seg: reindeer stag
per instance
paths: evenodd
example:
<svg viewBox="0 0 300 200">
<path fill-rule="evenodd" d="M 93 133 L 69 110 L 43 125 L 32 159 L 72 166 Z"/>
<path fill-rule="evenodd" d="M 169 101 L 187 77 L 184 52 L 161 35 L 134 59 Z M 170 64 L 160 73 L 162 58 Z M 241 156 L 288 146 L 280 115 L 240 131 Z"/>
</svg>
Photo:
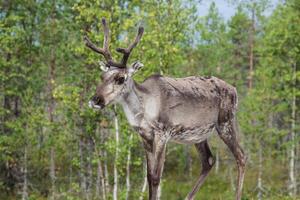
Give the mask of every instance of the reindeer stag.
<svg viewBox="0 0 300 200">
<path fill-rule="evenodd" d="M 237 105 L 237 93 L 234 87 L 215 77 L 201 77 L 171 78 L 158 75 L 153 75 L 147 78 L 143 83 L 139 84 L 134 81 L 132 77 L 134 73 L 143 66 L 140 62 L 135 62 L 129 67 L 127 67 L 127 62 L 132 49 L 137 45 L 141 38 L 144 31 L 143 27 L 139 27 L 135 40 L 130 44 L 128 48 L 117 48 L 116 51 L 124 55 L 120 63 L 114 61 L 109 50 L 109 29 L 105 20 L 103 17 L 102 22 L 104 33 L 104 41 L 103 48 L 98 48 L 85 36 L 84 40 L 87 47 L 104 56 L 107 62 L 101 62 L 101 68 L 104 72 L 101 77 L 102 83 L 97 86 L 96 93 L 89 103 L 90 107 L 97 109 L 101 109 L 113 102 L 121 104 L 125 112 L 127 118 L 131 126 L 138 132 L 142 139 L 146 153 L 147 163 L 147 174 L 149 189 L 149 200 L 156 200 L 165 159 L 166 145 L 168 141 L 187 144 L 194 144 L 201 158 L 202 164 L 202 170 L 198 179 L 191 192 L 187 195 L 186 200 L 190 200 L 194 199 L 197 192 L 200 188 L 215 162 L 207 141 L 215 128 L 220 137 L 229 148 L 233 154 L 237 163 L 238 175 L 236 195 L 236 200 L 241 200 L 243 182 L 245 170 L 246 157 L 237 140 L 237 131 L 235 127 L 235 116 Z"/>
</svg>

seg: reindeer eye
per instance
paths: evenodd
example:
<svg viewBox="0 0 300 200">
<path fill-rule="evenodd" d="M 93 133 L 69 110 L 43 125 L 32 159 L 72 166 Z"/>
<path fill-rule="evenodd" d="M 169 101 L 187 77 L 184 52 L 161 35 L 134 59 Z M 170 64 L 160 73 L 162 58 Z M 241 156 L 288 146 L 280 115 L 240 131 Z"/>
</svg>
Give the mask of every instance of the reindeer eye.
<svg viewBox="0 0 300 200">
<path fill-rule="evenodd" d="M 124 83 L 125 81 L 125 77 L 123 76 L 119 77 L 118 76 L 115 80 L 118 85 L 120 85 Z"/>
</svg>

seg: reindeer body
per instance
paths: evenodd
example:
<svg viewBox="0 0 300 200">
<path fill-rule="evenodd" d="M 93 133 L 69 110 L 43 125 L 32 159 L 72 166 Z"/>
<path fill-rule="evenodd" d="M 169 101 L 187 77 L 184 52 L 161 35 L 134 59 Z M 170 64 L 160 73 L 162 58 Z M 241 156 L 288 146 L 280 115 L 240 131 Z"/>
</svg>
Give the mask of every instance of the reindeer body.
<svg viewBox="0 0 300 200">
<path fill-rule="evenodd" d="M 85 36 L 85 40 L 87 47 L 98 53 L 103 55 L 106 59 L 106 63 L 101 63 L 101 68 L 104 72 L 101 77 L 103 82 L 97 86 L 96 93 L 89 103 L 90 107 L 100 109 L 114 102 L 122 105 L 130 125 L 134 127 L 141 137 L 143 142 L 147 160 L 147 175 L 149 190 L 149 200 L 157 200 L 157 194 L 164 165 L 166 146 L 169 141 L 173 141 L 179 143 L 194 144 L 201 158 L 202 168 L 200 176 L 192 190 L 185 199 L 188 200 L 193 200 L 197 192 L 200 188 L 214 164 L 214 159 L 209 147 L 207 140 L 215 128 L 220 137 L 228 147 L 233 154 L 236 160 L 238 168 L 238 177 L 236 193 L 236 200 L 241 200 L 243 182 L 245 171 L 246 157 L 237 140 L 237 132 L 235 126 L 235 116 L 237 105 L 237 93 L 234 87 L 215 77 L 200 77 L 172 78 L 155 75 L 148 77 L 143 83 L 139 84 L 134 81 L 132 77 L 135 72 L 144 65 L 138 62 L 133 63 L 131 67 L 127 67 L 127 61 L 132 50 L 140 40 L 144 30 L 141 26 L 133 43 L 127 48 L 117 48 L 118 52 L 123 54 L 122 62 L 118 63 L 113 60 L 109 48 L 109 31 L 104 18 L 102 21 L 104 31 L 104 41 L 103 48 L 98 48 Z"/>
<path fill-rule="evenodd" d="M 234 87 L 215 77 L 201 77 L 171 78 L 158 75 L 153 75 L 148 78 L 140 85 L 134 82 L 130 90 L 132 94 L 128 94 L 123 97 L 119 101 L 123 107 L 130 124 L 142 133 L 147 132 L 164 134 L 165 139 L 179 143 L 193 144 L 202 142 L 210 136 L 218 122 L 218 118 L 220 114 L 224 115 L 225 113 L 232 118 L 236 107 L 236 91 Z"/>
</svg>

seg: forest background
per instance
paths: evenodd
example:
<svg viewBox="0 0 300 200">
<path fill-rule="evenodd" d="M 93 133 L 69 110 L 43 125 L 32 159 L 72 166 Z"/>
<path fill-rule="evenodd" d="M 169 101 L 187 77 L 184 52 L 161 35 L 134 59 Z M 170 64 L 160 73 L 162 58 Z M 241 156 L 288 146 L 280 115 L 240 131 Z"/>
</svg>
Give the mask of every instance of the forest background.
<svg viewBox="0 0 300 200">
<path fill-rule="evenodd" d="M 248 156 L 248 162 L 244 188 L 243 199 L 300 199 L 300 130 L 299 126 L 300 78 L 300 0 L 287 0 L 280 2 L 274 7 L 271 1 L 263 0 L 228 1 L 229 5 L 236 10 L 233 16 L 225 20 L 217 8 L 216 3 L 212 1 L 206 16 L 200 16 L 198 9 L 202 2 L 195 0 L 89 0 L 3 0 L 0 4 L 0 78 L 1 82 L 0 91 L 0 199 L 103 199 L 146 199 L 147 193 L 144 153 L 139 137 L 128 124 L 123 112 L 118 106 L 114 110 L 112 106 L 100 112 L 96 112 L 88 107 L 87 103 L 94 92 L 101 75 L 98 61 L 104 59 L 86 48 L 83 41 L 84 34 L 88 34 L 91 39 L 101 45 L 103 36 L 100 18 L 107 17 L 111 31 L 111 49 L 128 44 L 134 36 L 139 25 L 145 26 L 145 33 L 139 45 L 134 49 L 131 61 L 139 60 L 146 66 L 134 77 L 139 83 L 151 74 L 158 73 L 168 76 L 181 77 L 192 75 L 212 75 L 223 79 L 236 87 L 239 94 L 239 106 L 238 115 L 240 140 Z M 191 188 L 200 172 L 200 161 L 193 146 L 173 144 L 168 144 L 167 157 L 160 193 L 163 200 L 182 200 Z M 209 141 L 216 159 L 216 164 L 196 199 L 215 199 L 222 200 L 233 199 L 235 187 L 236 165 L 232 155 L 215 133 Z"/>
</svg>

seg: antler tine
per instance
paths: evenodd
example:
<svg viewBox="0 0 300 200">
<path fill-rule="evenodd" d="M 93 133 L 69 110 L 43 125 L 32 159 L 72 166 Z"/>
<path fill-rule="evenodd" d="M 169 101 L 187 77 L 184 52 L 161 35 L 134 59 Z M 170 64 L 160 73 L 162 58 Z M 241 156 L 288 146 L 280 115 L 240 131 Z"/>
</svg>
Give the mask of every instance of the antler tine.
<svg viewBox="0 0 300 200">
<path fill-rule="evenodd" d="M 109 53 L 110 55 L 109 48 L 109 29 L 107 25 L 106 20 L 105 18 L 102 18 L 102 23 L 104 31 L 104 36 L 103 49 Z"/>
<path fill-rule="evenodd" d="M 143 27 L 139 27 L 138 32 L 136 36 L 134 41 L 127 47 L 129 48 L 117 48 L 116 51 L 118 51 L 120 53 L 124 54 L 122 60 L 120 64 L 124 66 L 122 67 L 126 67 L 127 62 L 132 50 L 139 42 L 143 34 L 144 30 L 144 28 Z"/>
<path fill-rule="evenodd" d="M 96 47 L 96 45 L 92 43 L 90 39 L 85 35 L 84 37 L 85 45 L 94 51 L 100 54 L 103 54 L 104 56 L 104 52 L 103 49 Z"/>
<path fill-rule="evenodd" d="M 84 37 L 85 45 L 91 49 L 92 50 L 104 56 L 106 60 L 106 64 L 109 66 L 112 66 L 120 68 L 126 68 L 126 65 L 129 57 L 132 50 L 138 43 L 143 35 L 144 29 L 143 27 L 139 27 L 138 33 L 133 43 L 130 44 L 128 48 L 117 48 L 117 51 L 124 54 L 121 62 L 119 63 L 114 61 L 111 54 L 109 50 L 109 29 L 107 25 L 106 20 L 105 18 L 102 18 L 102 24 L 104 32 L 104 35 L 103 48 L 100 48 L 95 45 L 87 36 L 86 34 Z"/>
<path fill-rule="evenodd" d="M 114 63 L 114 61 L 112 59 L 111 52 L 110 54 L 109 47 L 109 29 L 106 23 L 106 22 L 105 18 L 102 18 L 102 24 L 104 31 L 104 37 L 103 48 L 99 48 L 92 42 L 91 41 L 86 35 L 84 37 L 85 45 L 91 49 L 92 50 L 98 53 L 103 55 L 108 63 Z"/>
</svg>

